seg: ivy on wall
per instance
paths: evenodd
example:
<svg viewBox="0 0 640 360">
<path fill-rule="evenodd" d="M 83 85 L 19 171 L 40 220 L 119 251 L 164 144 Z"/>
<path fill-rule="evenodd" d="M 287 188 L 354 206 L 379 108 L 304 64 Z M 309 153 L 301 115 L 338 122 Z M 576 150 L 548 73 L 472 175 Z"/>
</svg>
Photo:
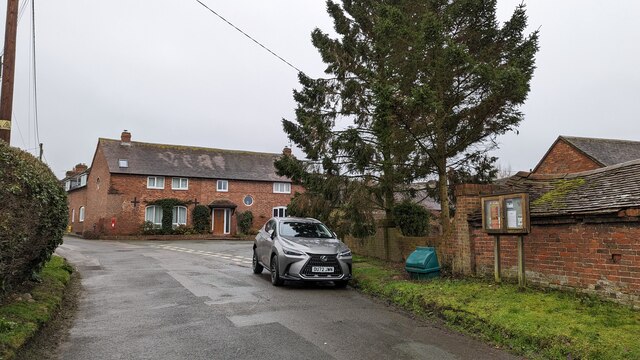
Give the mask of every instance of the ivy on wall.
<svg viewBox="0 0 640 360">
<path fill-rule="evenodd" d="M 186 206 L 188 203 L 184 201 L 173 198 L 168 198 L 166 199 L 159 199 L 148 203 L 148 205 L 153 205 L 161 207 L 163 212 L 162 221 L 162 231 L 166 233 L 171 233 L 172 229 L 173 217 L 173 208 L 177 206 Z"/>
</svg>

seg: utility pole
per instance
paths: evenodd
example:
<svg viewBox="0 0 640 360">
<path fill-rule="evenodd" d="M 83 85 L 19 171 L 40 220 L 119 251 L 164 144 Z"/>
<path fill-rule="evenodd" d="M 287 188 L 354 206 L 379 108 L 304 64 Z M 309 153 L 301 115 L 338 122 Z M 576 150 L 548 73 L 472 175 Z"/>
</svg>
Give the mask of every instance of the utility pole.
<svg viewBox="0 0 640 360">
<path fill-rule="evenodd" d="M 13 97 L 16 45 L 16 39 L 18 15 L 19 0 L 7 0 L 7 9 L 4 46 L 4 54 L 2 66 L 2 81 L 0 103 L 0 139 L 10 143 L 12 106 Z"/>
</svg>

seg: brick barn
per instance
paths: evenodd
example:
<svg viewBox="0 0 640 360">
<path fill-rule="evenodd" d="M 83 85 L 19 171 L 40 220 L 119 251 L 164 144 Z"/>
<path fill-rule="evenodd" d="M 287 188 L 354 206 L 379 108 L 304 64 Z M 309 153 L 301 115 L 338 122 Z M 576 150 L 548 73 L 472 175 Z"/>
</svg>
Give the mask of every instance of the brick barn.
<svg viewBox="0 0 640 360">
<path fill-rule="evenodd" d="M 148 143 L 131 141 L 131 133 L 125 130 L 119 140 L 99 138 L 90 169 L 85 164 L 79 164 L 71 171 L 67 172 L 63 182 L 68 194 L 70 231 L 79 234 L 89 232 L 102 235 L 131 235 L 139 233 L 146 220 L 159 227 L 162 219 L 162 207 L 152 204 L 162 199 L 178 199 L 182 205 L 173 207 L 173 226 L 192 226 L 192 210 L 198 204 L 208 206 L 211 212 L 211 233 L 222 236 L 233 235 L 237 233 L 237 216 L 239 212 L 251 211 L 254 217 L 253 228 L 259 228 L 270 216 L 286 216 L 286 208 L 296 191 L 300 192 L 303 188 L 292 184 L 290 179 L 276 175 L 273 162 L 282 155 L 291 155 L 290 149 L 285 148 L 282 154 L 264 153 Z"/>
<path fill-rule="evenodd" d="M 441 253 L 456 273 L 492 276 L 494 261 L 494 237 L 483 232 L 481 221 L 480 196 L 520 192 L 528 192 L 530 199 L 531 233 L 525 237 L 525 264 L 527 281 L 543 287 L 571 289 L 594 294 L 620 302 L 640 306 L 640 142 L 603 139 L 578 138 L 560 136 L 532 172 L 523 172 L 492 185 L 462 185 L 457 188 L 457 201 L 454 236 L 442 246 Z M 503 276 L 515 277 L 517 269 L 516 237 L 501 236 Z"/>
</svg>

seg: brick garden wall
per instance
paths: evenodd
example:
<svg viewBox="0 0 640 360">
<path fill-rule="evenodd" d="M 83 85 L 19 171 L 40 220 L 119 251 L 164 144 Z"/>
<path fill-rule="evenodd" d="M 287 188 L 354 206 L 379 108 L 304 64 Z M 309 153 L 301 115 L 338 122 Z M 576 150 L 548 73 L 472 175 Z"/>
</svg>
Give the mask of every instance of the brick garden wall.
<svg viewBox="0 0 640 360">
<path fill-rule="evenodd" d="M 640 212 L 635 208 L 617 214 L 588 218 L 560 218 L 532 219 L 531 233 L 525 237 L 525 268 L 528 282 L 543 287 L 569 289 L 595 294 L 620 302 L 640 306 Z M 478 185 L 463 185 L 457 189 L 458 197 L 454 234 L 450 240 L 444 241 L 439 252 L 444 254 L 443 259 L 456 273 L 492 276 L 494 267 L 494 237 L 484 233 L 478 220 L 469 221 L 468 214 L 478 214 L 480 210 L 479 195 L 491 188 Z M 516 236 L 501 236 L 501 255 L 502 275 L 506 278 L 517 278 Z"/>
<path fill-rule="evenodd" d="M 625 303 L 640 304 L 640 221 L 612 223 L 585 223 L 533 225 L 531 233 L 525 237 L 525 265 L 527 280 L 537 285 L 554 288 L 571 288 L 597 294 Z M 473 228 L 471 237 L 475 245 L 475 253 L 476 274 L 493 275 L 494 256 L 493 251 L 494 237 L 484 233 L 481 228 Z M 501 262 L 504 276 L 516 277 L 516 237 L 501 236 Z"/>
</svg>

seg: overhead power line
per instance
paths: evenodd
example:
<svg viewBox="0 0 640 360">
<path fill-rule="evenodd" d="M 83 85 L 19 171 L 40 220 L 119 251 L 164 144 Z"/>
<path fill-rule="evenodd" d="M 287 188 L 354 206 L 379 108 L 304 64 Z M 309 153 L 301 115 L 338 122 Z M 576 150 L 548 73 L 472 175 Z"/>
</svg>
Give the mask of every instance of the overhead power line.
<svg viewBox="0 0 640 360">
<path fill-rule="evenodd" d="M 196 1 L 205 8 L 222 20 L 242 34 L 264 49 L 292 68 L 299 72 L 304 74 L 304 72 L 286 60 L 282 57 L 271 50 L 248 34 L 244 31 L 233 24 L 218 13 L 205 4 L 199 0 L 194 0 Z"/>
</svg>

